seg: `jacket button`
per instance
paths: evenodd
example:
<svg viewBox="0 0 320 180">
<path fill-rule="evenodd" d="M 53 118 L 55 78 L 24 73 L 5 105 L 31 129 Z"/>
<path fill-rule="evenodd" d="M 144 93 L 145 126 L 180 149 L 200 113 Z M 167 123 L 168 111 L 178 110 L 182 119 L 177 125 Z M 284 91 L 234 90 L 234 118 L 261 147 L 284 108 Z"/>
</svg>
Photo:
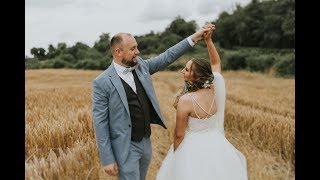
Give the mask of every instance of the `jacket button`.
<svg viewBox="0 0 320 180">
<path fill-rule="evenodd" d="M 131 127 L 130 123 L 129 126 L 130 127 Z"/>
</svg>

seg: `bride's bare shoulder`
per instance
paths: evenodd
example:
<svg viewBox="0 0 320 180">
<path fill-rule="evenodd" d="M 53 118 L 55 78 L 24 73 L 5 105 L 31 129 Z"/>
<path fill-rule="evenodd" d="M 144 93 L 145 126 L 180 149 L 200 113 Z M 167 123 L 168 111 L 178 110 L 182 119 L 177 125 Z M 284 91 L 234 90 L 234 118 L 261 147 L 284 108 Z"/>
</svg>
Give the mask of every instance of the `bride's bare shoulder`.
<svg viewBox="0 0 320 180">
<path fill-rule="evenodd" d="M 189 96 L 193 93 L 187 93 L 183 95 L 182 95 L 179 100 L 178 105 L 180 104 L 181 105 L 185 107 L 193 105 L 192 104 L 191 97 Z"/>
<path fill-rule="evenodd" d="M 179 100 L 179 102 L 182 101 L 184 103 L 191 102 L 191 98 L 190 97 L 191 93 L 187 93 L 183 95 L 182 95 Z"/>
</svg>

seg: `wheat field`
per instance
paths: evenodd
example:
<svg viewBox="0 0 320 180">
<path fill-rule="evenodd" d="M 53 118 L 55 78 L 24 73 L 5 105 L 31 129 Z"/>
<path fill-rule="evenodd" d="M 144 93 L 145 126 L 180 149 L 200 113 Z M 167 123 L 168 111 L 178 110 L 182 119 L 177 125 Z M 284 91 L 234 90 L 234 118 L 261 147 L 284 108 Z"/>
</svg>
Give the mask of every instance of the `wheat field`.
<svg viewBox="0 0 320 180">
<path fill-rule="evenodd" d="M 91 81 L 103 71 L 75 70 L 58 69 L 60 70 L 44 69 L 40 70 L 25 70 L 25 89 L 25 180 L 84 180 L 88 179 L 105 180 L 115 180 L 118 178 L 107 176 L 100 168 L 97 148 L 94 136 L 92 115 L 91 92 Z M 295 179 L 295 79 L 281 79 L 266 75 L 241 71 L 223 71 L 224 78 L 225 76 L 227 95 L 225 117 L 225 130 L 226 138 L 239 150 L 246 156 L 249 180 L 278 180 Z M 163 72 L 156 73 L 152 77 L 154 86 L 167 127 L 167 131 L 158 125 L 152 125 L 152 133 L 151 137 L 153 154 L 146 180 L 153 180 L 170 146 L 173 142 L 173 135 L 175 123 L 175 110 L 172 105 L 176 95 L 181 88 L 183 79 L 179 72 Z"/>
</svg>

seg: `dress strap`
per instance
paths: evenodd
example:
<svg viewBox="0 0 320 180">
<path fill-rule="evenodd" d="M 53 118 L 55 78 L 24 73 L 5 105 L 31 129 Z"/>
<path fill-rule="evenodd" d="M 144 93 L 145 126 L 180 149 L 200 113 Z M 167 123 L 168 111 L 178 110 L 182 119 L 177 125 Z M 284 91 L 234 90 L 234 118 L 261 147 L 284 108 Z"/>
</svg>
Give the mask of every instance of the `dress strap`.
<svg viewBox="0 0 320 180">
<path fill-rule="evenodd" d="M 186 94 L 192 99 L 193 108 L 196 115 L 200 120 L 200 117 L 197 113 L 195 109 L 195 100 L 190 94 Z"/>
<path fill-rule="evenodd" d="M 215 99 L 213 94 L 213 98 L 212 103 L 208 112 L 210 112 L 213 106 Z M 214 115 L 210 113 L 210 114 L 206 112 L 208 114 L 211 116 Z M 199 104 L 200 108 L 202 107 L 200 105 Z M 202 109 L 203 109 L 204 108 L 202 108 Z"/>
<path fill-rule="evenodd" d="M 191 99 L 192 99 L 193 107 L 195 113 L 198 118 L 200 118 L 198 114 L 197 114 L 194 106 L 195 106 L 194 102 L 195 103 L 208 115 L 206 117 L 212 116 L 214 114 L 209 113 L 211 110 L 214 103 L 214 98 L 213 96 L 213 100 L 209 110 L 209 112 L 208 112 L 205 110 L 204 109 L 196 100 L 193 96 L 190 95 L 192 94 L 188 94 Z"/>
</svg>

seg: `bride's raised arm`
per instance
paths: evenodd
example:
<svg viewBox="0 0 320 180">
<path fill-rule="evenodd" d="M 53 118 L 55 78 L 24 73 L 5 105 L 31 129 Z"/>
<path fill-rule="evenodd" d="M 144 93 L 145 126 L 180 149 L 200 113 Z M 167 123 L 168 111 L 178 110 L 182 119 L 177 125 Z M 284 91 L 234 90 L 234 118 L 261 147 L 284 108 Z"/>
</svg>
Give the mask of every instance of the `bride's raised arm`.
<svg viewBox="0 0 320 180">
<path fill-rule="evenodd" d="M 209 55 L 211 66 L 212 71 L 218 72 L 221 73 L 221 68 L 220 57 L 214 45 L 213 41 L 211 37 L 213 32 L 215 29 L 215 25 L 209 24 L 207 24 L 203 27 L 210 26 L 212 27 L 212 30 L 207 33 L 206 32 L 203 36 L 204 40 L 207 45 Z"/>
</svg>

